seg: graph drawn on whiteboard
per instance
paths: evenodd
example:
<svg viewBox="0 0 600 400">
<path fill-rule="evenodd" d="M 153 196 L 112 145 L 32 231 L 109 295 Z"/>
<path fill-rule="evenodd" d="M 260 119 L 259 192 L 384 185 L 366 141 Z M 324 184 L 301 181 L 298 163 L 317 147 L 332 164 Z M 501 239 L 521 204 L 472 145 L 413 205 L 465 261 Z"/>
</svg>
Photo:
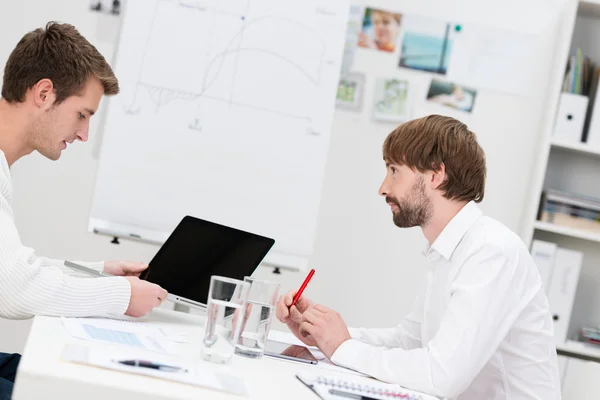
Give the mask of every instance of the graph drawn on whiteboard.
<svg viewBox="0 0 600 400">
<path fill-rule="evenodd" d="M 333 54 L 327 52 L 327 44 L 319 31 L 302 21 L 287 16 L 266 14 L 256 13 L 257 0 L 242 0 L 222 2 L 203 0 L 158 0 L 153 5 L 147 26 L 147 38 L 130 95 L 131 101 L 123 107 L 127 114 L 136 115 L 143 111 L 141 97 L 145 96 L 151 100 L 153 112 L 159 113 L 162 107 L 179 102 L 194 102 L 196 111 L 185 123 L 190 130 L 203 131 L 203 119 L 208 109 L 206 102 L 221 102 L 231 107 L 249 108 L 257 112 L 272 113 L 305 125 L 307 134 L 319 135 L 320 131 L 313 123 L 314 109 L 304 99 L 318 95 L 323 69 L 334 64 Z M 336 14 L 323 7 L 315 7 L 314 13 L 326 18 Z M 264 79 L 253 80 L 249 75 L 257 72 L 272 76 L 266 85 Z M 183 20 L 176 29 L 167 21 Z M 184 23 L 192 17 L 195 23 Z M 282 35 L 288 43 L 282 45 Z M 252 82 L 261 82 L 257 88 Z"/>
<path fill-rule="evenodd" d="M 312 253 L 340 71 L 349 6 L 347 0 L 173 0 L 128 0 L 125 7 L 115 67 L 122 92 L 109 100 L 88 230 L 93 232 L 114 233 L 121 237 L 139 237 L 148 242 L 162 243 L 183 217 L 189 215 L 274 238 L 276 242 L 264 261 L 303 269 Z"/>
</svg>

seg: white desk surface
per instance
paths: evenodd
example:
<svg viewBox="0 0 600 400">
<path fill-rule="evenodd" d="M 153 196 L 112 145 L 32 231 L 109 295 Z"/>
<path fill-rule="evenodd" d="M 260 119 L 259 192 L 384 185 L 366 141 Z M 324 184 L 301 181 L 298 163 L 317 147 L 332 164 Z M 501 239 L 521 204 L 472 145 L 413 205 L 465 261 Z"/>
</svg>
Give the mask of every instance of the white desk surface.
<svg viewBox="0 0 600 400">
<path fill-rule="evenodd" d="M 65 344 L 79 341 L 70 337 L 64 328 L 60 318 L 46 317 L 35 317 L 18 371 L 13 395 L 14 399 L 54 398 L 63 400 L 78 399 L 92 400 L 103 399 L 153 400 L 158 399 L 244 399 L 242 397 L 231 394 L 151 377 L 132 374 L 68 362 L 60 359 L 60 354 Z M 156 309 L 151 315 L 140 320 L 158 324 L 173 324 L 188 330 L 189 339 L 195 344 L 178 344 L 177 353 L 196 362 L 244 377 L 252 399 L 319 399 L 316 395 L 296 378 L 295 373 L 302 371 L 309 371 L 314 373 L 339 374 L 317 366 L 264 357 L 260 359 L 251 359 L 235 355 L 230 365 L 221 365 L 209 363 L 202 360 L 198 343 L 204 332 L 204 317 L 166 310 Z M 106 346 L 95 342 L 95 346 Z"/>
</svg>

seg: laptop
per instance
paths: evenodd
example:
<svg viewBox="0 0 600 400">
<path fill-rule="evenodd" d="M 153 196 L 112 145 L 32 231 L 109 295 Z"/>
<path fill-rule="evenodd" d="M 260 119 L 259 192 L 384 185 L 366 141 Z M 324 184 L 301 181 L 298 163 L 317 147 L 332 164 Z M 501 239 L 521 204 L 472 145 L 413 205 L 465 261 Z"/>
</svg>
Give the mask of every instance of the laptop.
<svg viewBox="0 0 600 400">
<path fill-rule="evenodd" d="M 169 292 L 168 300 L 190 307 L 206 309 L 211 275 L 218 275 L 241 280 L 252 274 L 276 241 L 270 238 L 186 215 L 178 225 L 150 262 L 148 268 L 141 274 L 140 278 L 159 285 Z"/>
</svg>

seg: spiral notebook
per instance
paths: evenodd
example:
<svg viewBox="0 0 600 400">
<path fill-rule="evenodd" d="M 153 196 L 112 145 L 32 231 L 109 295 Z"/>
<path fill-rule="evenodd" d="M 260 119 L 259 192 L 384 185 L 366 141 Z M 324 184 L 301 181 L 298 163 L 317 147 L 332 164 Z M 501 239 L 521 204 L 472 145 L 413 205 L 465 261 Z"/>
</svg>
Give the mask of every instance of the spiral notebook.
<svg viewBox="0 0 600 400">
<path fill-rule="evenodd" d="M 367 378 L 344 376 L 343 377 L 337 376 L 317 375 L 305 373 L 300 373 L 296 375 L 299 380 L 311 389 L 323 400 L 388 400 L 392 399 L 415 400 L 441 400 L 431 395 L 421 393 L 409 390 L 397 385 L 384 383 L 371 378 Z"/>
</svg>

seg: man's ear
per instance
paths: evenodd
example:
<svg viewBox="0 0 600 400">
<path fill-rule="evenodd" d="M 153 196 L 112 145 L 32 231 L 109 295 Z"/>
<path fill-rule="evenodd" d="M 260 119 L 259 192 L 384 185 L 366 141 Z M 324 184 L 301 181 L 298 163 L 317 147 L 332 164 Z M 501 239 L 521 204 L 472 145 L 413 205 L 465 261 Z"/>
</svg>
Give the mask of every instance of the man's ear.
<svg viewBox="0 0 600 400">
<path fill-rule="evenodd" d="M 32 89 L 33 101 L 36 106 L 45 110 L 50 109 L 54 103 L 56 99 L 56 95 L 53 83 L 50 79 L 42 79 L 35 84 Z"/>
<path fill-rule="evenodd" d="M 431 181 L 432 189 L 437 189 L 446 180 L 446 176 L 445 165 L 442 163 L 438 165 L 436 164 L 432 165 L 431 177 Z"/>
</svg>

